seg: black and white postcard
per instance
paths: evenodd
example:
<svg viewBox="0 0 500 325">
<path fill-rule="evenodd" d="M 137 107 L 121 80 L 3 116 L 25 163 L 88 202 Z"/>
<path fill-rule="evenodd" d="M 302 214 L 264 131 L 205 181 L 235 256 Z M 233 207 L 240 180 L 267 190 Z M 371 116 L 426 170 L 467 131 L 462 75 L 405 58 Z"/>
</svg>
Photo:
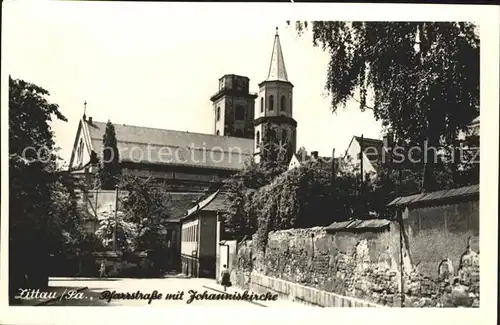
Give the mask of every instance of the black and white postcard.
<svg viewBox="0 0 500 325">
<path fill-rule="evenodd" d="M 4 324 L 123 322 L 174 322 L 205 321 L 257 323 L 265 307 L 281 322 L 310 322 L 328 317 L 328 322 L 430 323 L 443 318 L 446 324 L 493 323 L 496 301 L 498 153 L 498 6 L 258 3 L 48 2 L 3 2 L 2 59 L 2 242 L 1 258 L 2 308 L 0 319 Z"/>
</svg>

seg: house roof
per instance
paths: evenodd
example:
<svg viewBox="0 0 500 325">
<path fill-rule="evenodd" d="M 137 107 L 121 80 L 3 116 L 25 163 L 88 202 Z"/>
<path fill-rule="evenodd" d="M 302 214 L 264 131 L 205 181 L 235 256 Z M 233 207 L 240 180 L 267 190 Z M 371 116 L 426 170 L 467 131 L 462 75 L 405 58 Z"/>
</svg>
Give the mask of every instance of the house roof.
<svg viewBox="0 0 500 325">
<path fill-rule="evenodd" d="M 447 199 L 453 199 L 458 198 L 471 197 L 479 195 L 479 184 L 475 185 L 453 189 L 437 191 L 435 192 L 424 193 L 401 197 L 396 198 L 387 205 L 387 207 L 397 207 L 410 205 L 420 203 L 432 203 L 441 201 Z"/>
<path fill-rule="evenodd" d="M 187 210 L 187 214 L 183 218 L 183 219 L 195 214 L 200 211 L 226 211 L 226 194 L 218 190 L 194 206 Z"/>
<path fill-rule="evenodd" d="M 120 124 L 114 124 L 118 147 L 121 161 L 126 161 L 139 163 L 186 166 L 219 169 L 238 170 L 243 168 L 246 160 L 253 155 L 253 139 L 240 138 L 162 129 Z M 90 138 L 92 149 L 96 154 L 100 155 L 102 151 L 102 141 L 106 126 L 104 122 L 93 121 L 91 124 L 86 120 L 85 122 Z"/>
<path fill-rule="evenodd" d="M 390 225 L 391 221 L 383 219 L 358 220 L 351 220 L 340 222 L 334 222 L 329 226 L 324 228 L 328 233 L 339 231 L 351 231 L 367 229 L 384 229 Z"/>
<path fill-rule="evenodd" d="M 382 140 L 375 139 L 357 136 L 353 136 L 350 143 L 348 147 L 349 148 L 354 140 L 358 142 L 361 147 L 361 142 L 363 139 L 363 152 L 366 154 L 367 158 L 376 170 L 380 168 L 383 161 L 384 160 L 383 155 L 384 149 L 385 151 L 384 145 Z M 347 148 L 346 155 L 347 155 L 348 150 Z"/>
<path fill-rule="evenodd" d="M 169 212 L 170 216 L 167 220 L 173 220 L 178 221 L 185 215 L 187 210 L 198 200 L 204 195 L 200 193 L 170 193 L 171 205 Z"/>
</svg>

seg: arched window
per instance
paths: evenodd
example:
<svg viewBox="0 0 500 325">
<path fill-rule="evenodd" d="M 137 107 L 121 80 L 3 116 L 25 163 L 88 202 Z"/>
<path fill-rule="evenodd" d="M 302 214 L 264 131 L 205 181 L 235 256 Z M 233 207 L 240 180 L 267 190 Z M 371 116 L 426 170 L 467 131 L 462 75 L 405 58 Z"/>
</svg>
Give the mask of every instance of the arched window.
<svg viewBox="0 0 500 325">
<path fill-rule="evenodd" d="M 260 102 L 260 112 L 263 113 L 264 111 L 264 99 L 265 98 L 261 97 Z"/>
<path fill-rule="evenodd" d="M 286 99 L 284 95 L 282 95 L 280 101 L 280 107 L 281 111 L 285 111 L 285 103 Z"/>
<path fill-rule="evenodd" d="M 286 143 L 287 141 L 287 130 L 282 130 L 282 132 L 281 139 L 282 143 Z"/>
<path fill-rule="evenodd" d="M 81 138 L 79 144 L 77 151 L 77 163 L 80 164 L 82 163 L 83 159 L 83 141 Z"/>
<path fill-rule="evenodd" d="M 256 147 L 258 148 L 260 144 L 260 133 L 258 130 L 256 133 L 255 143 L 256 141 Z"/>
<path fill-rule="evenodd" d="M 237 105 L 236 108 L 235 115 L 235 119 L 238 120 L 244 120 L 245 118 L 245 109 L 243 105 Z"/>
<path fill-rule="evenodd" d="M 271 95 L 269 97 L 269 109 L 271 112 L 274 108 L 274 97 L 275 96 Z"/>
<path fill-rule="evenodd" d="M 219 121 L 220 119 L 220 106 L 218 106 L 216 110 L 216 120 Z"/>
<path fill-rule="evenodd" d="M 218 129 L 216 132 L 216 135 L 220 135 L 220 131 Z"/>
</svg>

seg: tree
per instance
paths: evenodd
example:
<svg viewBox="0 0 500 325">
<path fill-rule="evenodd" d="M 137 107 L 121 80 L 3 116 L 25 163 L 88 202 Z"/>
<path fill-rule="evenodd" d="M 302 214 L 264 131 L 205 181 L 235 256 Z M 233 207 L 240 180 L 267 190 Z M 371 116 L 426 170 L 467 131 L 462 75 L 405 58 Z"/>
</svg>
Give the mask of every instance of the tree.
<svg viewBox="0 0 500 325">
<path fill-rule="evenodd" d="M 325 87 L 332 99 L 331 106 L 333 112 L 346 104 L 348 99 L 353 98 L 359 102 L 361 109 L 372 108 L 376 120 L 381 120 L 384 127 L 391 130 L 401 145 L 424 147 L 424 143 L 436 148 L 456 145 L 456 140 L 460 132 L 466 131 L 467 126 L 479 113 L 479 38 L 476 25 L 464 22 L 317 22 L 312 22 L 313 46 L 320 46 L 331 55 L 327 71 L 327 81 Z M 423 190 L 435 190 L 434 160 L 430 159 L 422 164 L 423 172 Z M 309 27 L 307 23 L 297 22 L 296 27 L 299 34 Z M 373 105 L 367 106 L 369 92 L 373 94 Z"/>
<path fill-rule="evenodd" d="M 115 189 L 118 181 L 118 177 L 121 172 L 119 162 L 119 153 L 114 125 L 109 120 L 106 125 L 105 132 L 103 136 L 103 142 L 102 159 L 99 170 L 99 178 L 100 184 L 102 189 L 107 190 L 111 190 Z"/>
<path fill-rule="evenodd" d="M 9 290 L 11 299 L 17 292 L 18 288 L 39 288 L 48 286 L 48 274 L 46 258 L 63 241 L 60 222 L 56 216 L 61 214 L 66 208 L 60 207 L 53 208 L 58 203 L 60 198 L 54 188 L 58 186 L 57 154 L 54 145 L 53 133 L 49 124 L 53 117 L 63 121 L 68 121 L 60 111 L 57 104 L 51 103 L 47 101 L 48 91 L 34 84 L 22 80 L 9 78 L 9 252 Z"/>
<path fill-rule="evenodd" d="M 142 178 L 134 176 L 125 173 L 120 179 L 119 186 L 120 190 L 124 190 L 128 193 L 123 202 L 122 210 L 125 214 L 124 220 L 135 225 L 137 234 L 136 243 L 136 249 L 141 250 L 161 250 L 165 248 L 165 240 L 166 222 L 171 214 L 172 202 L 166 184 L 157 183 L 151 178 Z"/>
<path fill-rule="evenodd" d="M 96 232 L 96 236 L 101 240 L 103 247 L 109 250 L 112 250 L 113 235 L 116 226 L 116 246 L 119 251 L 124 252 L 131 252 L 135 251 L 137 243 L 137 225 L 131 222 L 126 220 L 125 215 L 122 211 L 118 211 L 115 217 L 115 210 L 101 212 L 103 213 L 99 216 L 100 222 L 99 228 Z"/>
</svg>

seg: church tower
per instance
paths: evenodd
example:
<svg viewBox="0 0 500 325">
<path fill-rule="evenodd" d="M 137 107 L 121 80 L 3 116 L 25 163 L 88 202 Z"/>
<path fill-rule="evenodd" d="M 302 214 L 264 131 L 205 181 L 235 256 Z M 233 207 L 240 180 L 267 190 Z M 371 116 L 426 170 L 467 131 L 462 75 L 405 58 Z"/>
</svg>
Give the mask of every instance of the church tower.
<svg viewBox="0 0 500 325">
<path fill-rule="evenodd" d="M 213 131 L 215 135 L 253 139 L 253 128 L 255 99 L 257 95 L 249 92 L 249 78 L 237 75 L 226 75 L 219 79 L 219 88 L 217 93 L 209 99 L 213 102 L 214 118 L 214 127 Z"/>
<path fill-rule="evenodd" d="M 274 42 L 268 74 L 267 78 L 259 84 L 259 90 L 257 102 L 255 106 L 255 113 L 254 130 L 255 142 L 254 157 L 257 162 L 259 161 L 264 149 L 268 144 L 264 143 L 266 131 L 270 139 L 274 139 L 279 143 L 286 144 L 288 150 L 290 145 L 292 152 L 296 152 L 296 131 L 297 123 L 293 118 L 293 85 L 288 79 L 278 32 L 278 28 L 276 28 L 276 34 L 274 38 Z"/>
</svg>

